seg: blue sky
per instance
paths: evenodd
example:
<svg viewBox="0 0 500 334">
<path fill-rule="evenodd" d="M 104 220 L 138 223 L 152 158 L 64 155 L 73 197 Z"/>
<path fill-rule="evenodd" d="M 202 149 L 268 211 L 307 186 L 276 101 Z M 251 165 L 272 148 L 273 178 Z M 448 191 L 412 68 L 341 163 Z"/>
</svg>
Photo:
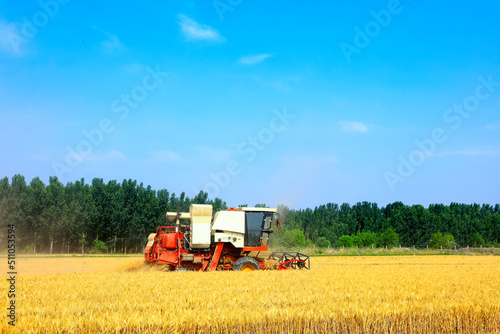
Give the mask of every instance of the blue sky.
<svg viewBox="0 0 500 334">
<path fill-rule="evenodd" d="M 64 183 L 84 178 L 89 184 L 94 177 L 120 181 L 131 178 L 157 189 L 165 188 L 178 194 L 184 190 L 190 198 L 203 189 L 232 205 L 263 203 L 272 206 L 284 204 L 297 209 L 328 203 L 371 201 L 383 206 L 398 200 L 406 204 L 499 203 L 500 175 L 500 5 L 492 0 L 468 4 L 436 3 L 421 1 L 360 1 L 352 3 L 281 1 L 146 1 L 139 3 L 44 0 L 18 3 L 0 0 L 0 177 L 22 173 L 28 182 L 38 175 L 45 183 L 54 174 Z"/>
</svg>

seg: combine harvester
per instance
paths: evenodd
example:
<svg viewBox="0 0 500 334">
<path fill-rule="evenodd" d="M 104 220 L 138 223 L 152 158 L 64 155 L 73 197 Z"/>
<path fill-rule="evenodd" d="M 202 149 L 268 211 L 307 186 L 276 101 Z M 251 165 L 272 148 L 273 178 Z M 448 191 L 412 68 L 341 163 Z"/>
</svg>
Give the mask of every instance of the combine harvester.
<svg viewBox="0 0 500 334">
<path fill-rule="evenodd" d="M 268 251 L 269 235 L 273 233 L 272 224 L 279 228 L 277 209 L 263 208 L 241 207 L 218 211 L 212 216 L 212 205 L 192 204 L 189 212 L 166 212 L 166 218 L 168 222 L 175 222 L 175 226 L 162 226 L 157 228 L 156 232 L 149 235 L 147 244 L 144 251 L 146 262 L 165 265 L 165 270 L 186 271 L 204 271 L 227 270 L 243 271 L 266 270 L 310 269 L 310 263 L 309 256 L 300 253 L 274 252 L 266 259 L 258 258 L 259 253 Z M 181 225 L 180 220 L 190 220 L 190 225 Z"/>
</svg>

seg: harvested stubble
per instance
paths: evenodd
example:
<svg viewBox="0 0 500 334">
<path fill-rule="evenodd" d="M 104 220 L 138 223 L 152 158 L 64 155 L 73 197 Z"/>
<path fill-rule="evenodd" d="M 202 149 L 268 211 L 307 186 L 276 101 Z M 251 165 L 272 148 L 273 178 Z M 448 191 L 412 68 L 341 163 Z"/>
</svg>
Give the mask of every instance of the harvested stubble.
<svg viewBox="0 0 500 334">
<path fill-rule="evenodd" d="M 24 333 L 73 332 L 81 333 L 94 332 L 123 333 L 133 332 L 198 333 L 465 333 L 500 333 L 500 257 L 413 257 L 389 257 L 317 258 L 311 261 L 312 271 L 219 272 L 211 273 L 143 271 L 141 266 L 125 265 L 115 272 L 72 274 L 24 275 L 18 276 L 18 318 L 17 329 Z M 0 326 L 4 332 L 8 326 L 5 320 Z"/>
</svg>

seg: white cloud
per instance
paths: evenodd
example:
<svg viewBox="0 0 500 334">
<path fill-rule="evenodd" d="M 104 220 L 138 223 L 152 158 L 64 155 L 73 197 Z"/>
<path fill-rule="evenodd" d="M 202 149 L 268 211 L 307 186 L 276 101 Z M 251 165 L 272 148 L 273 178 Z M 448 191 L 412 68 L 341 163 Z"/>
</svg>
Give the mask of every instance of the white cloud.
<svg viewBox="0 0 500 334">
<path fill-rule="evenodd" d="M 112 150 L 108 152 L 103 156 L 103 158 L 108 159 L 113 159 L 120 158 L 124 157 L 124 154 L 121 152 L 117 150 Z"/>
<path fill-rule="evenodd" d="M 336 123 L 341 126 L 343 131 L 350 132 L 355 132 L 362 133 L 369 132 L 370 130 L 368 126 L 361 122 L 358 122 L 350 121 L 348 122 L 340 122 Z"/>
<path fill-rule="evenodd" d="M 48 154 L 38 153 L 36 155 L 35 153 L 32 157 L 33 160 L 46 161 L 51 161 L 51 159 L 49 155 Z"/>
<path fill-rule="evenodd" d="M 117 36 L 106 32 L 105 33 L 108 37 L 108 39 L 102 42 L 102 46 L 104 51 L 108 53 L 112 53 L 122 51 L 126 49 Z"/>
<path fill-rule="evenodd" d="M 141 74 L 145 66 L 141 64 L 137 63 L 131 63 L 133 64 L 126 65 L 124 68 L 125 71 L 132 74 Z"/>
<path fill-rule="evenodd" d="M 486 129 L 491 130 L 492 130 L 500 128 L 500 123 L 496 124 L 490 124 L 485 126 Z"/>
<path fill-rule="evenodd" d="M 221 42 L 225 40 L 216 30 L 211 27 L 207 25 L 201 24 L 184 15 L 180 14 L 179 16 L 179 22 L 182 31 L 188 40 L 199 40 L 216 41 Z"/>
<path fill-rule="evenodd" d="M 126 50 L 126 48 L 122 43 L 118 37 L 117 35 L 108 32 L 103 29 L 99 26 L 94 24 L 91 28 L 98 31 L 100 33 L 107 36 L 107 38 L 101 42 L 101 46 L 104 52 L 109 53 L 114 53 Z"/>
<path fill-rule="evenodd" d="M 201 154 L 203 160 L 207 161 L 211 163 L 220 163 L 227 162 L 231 157 L 231 151 L 226 149 L 210 148 L 212 147 L 204 146 L 195 146 L 194 148 L 197 152 Z"/>
<path fill-rule="evenodd" d="M 87 161 L 96 160 L 111 160 L 125 157 L 123 153 L 117 150 L 113 150 L 100 154 L 91 154 L 86 156 L 82 156 L 83 160 L 89 160 Z"/>
<path fill-rule="evenodd" d="M 258 55 L 252 55 L 244 56 L 239 59 L 239 63 L 243 65 L 254 65 L 262 63 L 262 62 L 268 58 L 272 57 L 272 55 L 266 54 L 260 54 Z"/>
<path fill-rule="evenodd" d="M 25 51 L 25 46 L 28 40 L 22 36 L 20 29 L 20 25 L 2 20 L 0 20 L 0 51 L 4 52 L 13 56 L 20 56 L 24 55 Z"/>
<path fill-rule="evenodd" d="M 168 150 L 162 150 L 158 151 L 151 152 L 151 154 L 155 161 L 168 162 L 178 162 L 182 160 L 181 156 L 175 152 Z"/>
<path fill-rule="evenodd" d="M 288 93 L 290 93 L 290 88 L 287 83 L 288 82 L 278 81 L 268 81 L 261 78 L 257 76 L 253 76 L 253 79 L 263 86 L 273 88 L 281 92 Z"/>
<path fill-rule="evenodd" d="M 479 150 L 471 149 L 470 150 L 450 151 L 440 153 L 436 154 L 433 154 L 433 156 L 438 157 L 442 156 L 459 155 L 471 156 L 488 155 L 499 155 L 499 152 L 483 150 Z"/>
</svg>

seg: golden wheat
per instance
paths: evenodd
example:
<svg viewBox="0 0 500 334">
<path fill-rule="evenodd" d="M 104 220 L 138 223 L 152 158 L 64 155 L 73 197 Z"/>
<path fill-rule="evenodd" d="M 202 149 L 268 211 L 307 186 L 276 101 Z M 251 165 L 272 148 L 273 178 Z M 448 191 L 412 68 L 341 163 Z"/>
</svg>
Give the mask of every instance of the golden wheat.
<svg viewBox="0 0 500 334">
<path fill-rule="evenodd" d="M 404 257 L 353 257 L 313 258 L 310 271 L 217 272 L 212 273 L 151 271 L 149 266 L 143 266 L 142 260 L 128 258 L 113 262 L 114 271 L 68 274 L 26 274 L 18 276 L 17 314 L 18 318 L 16 329 L 24 333 L 72 332 L 83 333 L 173 332 L 178 333 L 426 333 L 500 333 L 500 257 L 432 256 L 422 257 L 408 256 Z M 0 325 L 0 330 L 8 332 L 9 327 L 5 319 Z M 4 283 L 1 292 L 7 301 Z M 61 258 L 50 261 L 65 261 Z"/>
</svg>

